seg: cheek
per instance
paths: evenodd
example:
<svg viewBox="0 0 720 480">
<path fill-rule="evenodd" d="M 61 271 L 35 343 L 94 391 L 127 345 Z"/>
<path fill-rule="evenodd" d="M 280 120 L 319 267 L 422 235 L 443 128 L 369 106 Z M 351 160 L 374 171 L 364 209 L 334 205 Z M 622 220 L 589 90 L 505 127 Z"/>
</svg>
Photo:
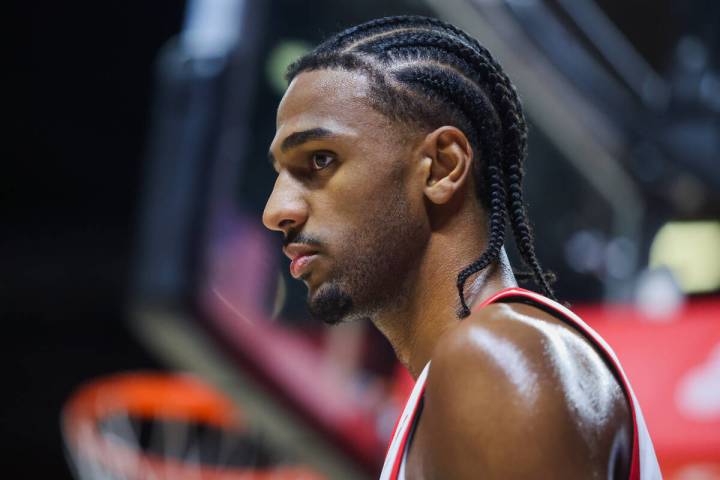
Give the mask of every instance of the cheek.
<svg viewBox="0 0 720 480">
<path fill-rule="evenodd" d="M 368 160 L 359 161 L 352 165 L 348 164 L 347 169 L 338 171 L 338 176 L 332 180 L 337 180 L 335 189 L 337 194 L 345 197 L 347 206 L 368 206 L 373 205 L 380 209 L 385 208 L 389 209 L 394 206 L 388 200 L 397 198 L 401 195 L 405 195 L 410 191 L 408 187 L 411 179 L 403 166 L 403 161 L 401 156 L 395 152 L 387 157 L 382 157 L 376 153 L 371 152 L 367 154 Z"/>
<path fill-rule="evenodd" d="M 413 192 L 402 169 L 377 162 L 348 166 L 344 169 L 340 169 L 322 188 L 316 191 L 310 218 L 309 232 L 316 233 L 327 241 L 327 246 L 337 258 L 368 248 L 378 247 L 378 242 L 391 240 L 388 236 L 401 236 L 411 225 L 414 233 L 425 226 L 424 205 L 422 201 L 422 192 Z M 378 166 L 371 169 L 368 164 Z"/>
<path fill-rule="evenodd" d="M 368 228 L 377 222 L 381 222 L 383 217 L 394 214 L 399 207 L 398 203 L 405 203 L 404 193 L 400 181 L 390 181 L 386 178 L 370 177 L 356 178 L 339 187 L 332 197 L 337 200 L 332 202 L 334 206 L 333 216 L 340 225 L 345 224 L 358 228 Z"/>
</svg>

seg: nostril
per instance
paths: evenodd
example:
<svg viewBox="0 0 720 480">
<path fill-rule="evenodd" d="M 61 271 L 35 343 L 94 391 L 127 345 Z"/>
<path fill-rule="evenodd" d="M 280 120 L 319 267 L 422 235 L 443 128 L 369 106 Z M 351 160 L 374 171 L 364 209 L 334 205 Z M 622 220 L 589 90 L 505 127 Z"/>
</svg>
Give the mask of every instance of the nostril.
<svg viewBox="0 0 720 480">
<path fill-rule="evenodd" d="M 280 221 L 278 225 L 279 228 L 284 228 L 292 226 L 295 222 L 293 220 L 289 219 L 285 219 L 281 221 Z"/>
</svg>

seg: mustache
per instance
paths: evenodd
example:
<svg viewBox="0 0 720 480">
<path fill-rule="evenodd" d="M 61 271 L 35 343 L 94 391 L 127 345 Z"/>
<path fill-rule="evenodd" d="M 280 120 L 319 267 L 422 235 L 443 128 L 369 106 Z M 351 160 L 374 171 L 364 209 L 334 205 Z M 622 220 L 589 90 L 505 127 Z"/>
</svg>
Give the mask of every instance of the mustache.
<svg viewBox="0 0 720 480">
<path fill-rule="evenodd" d="M 283 239 L 283 246 L 286 247 L 292 243 L 303 244 L 315 246 L 321 246 L 322 244 L 319 239 L 310 235 L 305 234 L 297 231 L 289 230 L 287 234 Z"/>
</svg>

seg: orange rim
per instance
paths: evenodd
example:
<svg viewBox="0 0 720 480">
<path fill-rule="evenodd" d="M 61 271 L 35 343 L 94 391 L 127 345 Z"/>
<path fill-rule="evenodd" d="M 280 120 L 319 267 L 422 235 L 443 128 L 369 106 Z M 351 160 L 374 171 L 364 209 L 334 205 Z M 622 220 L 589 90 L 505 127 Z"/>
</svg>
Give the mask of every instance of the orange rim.
<svg viewBox="0 0 720 480">
<path fill-rule="evenodd" d="M 246 467 L 211 466 L 185 463 L 180 459 L 166 458 L 142 451 L 103 435 L 97 427 L 101 421 L 117 414 L 140 418 L 200 423 L 234 432 L 241 432 L 245 426 L 235 405 L 226 397 L 194 376 L 183 374 L 145 373 L 122 373 L 92 381 L 80 387 L 65 404 L 62 414 L 62 425 L 66 442 L 72 454 L 81 462 L 88 462 L 127 478 L 169 478 L 181 480 L 268 480 L 272 479 L 323 480 L 323 476 L 301 467 L 281 467 L 263 470 Z"/>
<path fill-rule="evenodd" d="M 242 428 L 237 409 L 230 400 L 195 377 L 187 374 L 133 373 L 124 373 L 110 376 L 88 383 L 77 390 L 66 404 L 63 415 L 66 422 L 71 426 L 81 420 L 100 420 L 117 413 L 125 413 L 139 417 L 172 420 L 194 421 L 224 428 Z"/>
</svg>

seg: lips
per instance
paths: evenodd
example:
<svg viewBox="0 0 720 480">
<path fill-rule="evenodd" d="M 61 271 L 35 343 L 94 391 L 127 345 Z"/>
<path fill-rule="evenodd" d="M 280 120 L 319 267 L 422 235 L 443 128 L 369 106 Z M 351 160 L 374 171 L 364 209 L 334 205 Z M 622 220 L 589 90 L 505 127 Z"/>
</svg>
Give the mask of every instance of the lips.
<svg viewBox="0 0 720 480">
<path fill-rule="evenodd" d="M 317 250 L 315 250 L 310 246 L 302 244 L 290 244 L 283 249 L 284 253 L 291 260 L 290 267 L 290 272 L 293 277 L 297 279 L 302 277 L 304 273 L 308 270 L 310 264 L 317 255 Z"/>
<path fill-rule="evenodd" d="M 307 270 L 311 261 L 318 255 L 314 254 L 311 255 L 302 255 L 293 259 L 290 264 L 290 271 L 292 276 L 297 279 L 301 277 Z"/>
</svg>

